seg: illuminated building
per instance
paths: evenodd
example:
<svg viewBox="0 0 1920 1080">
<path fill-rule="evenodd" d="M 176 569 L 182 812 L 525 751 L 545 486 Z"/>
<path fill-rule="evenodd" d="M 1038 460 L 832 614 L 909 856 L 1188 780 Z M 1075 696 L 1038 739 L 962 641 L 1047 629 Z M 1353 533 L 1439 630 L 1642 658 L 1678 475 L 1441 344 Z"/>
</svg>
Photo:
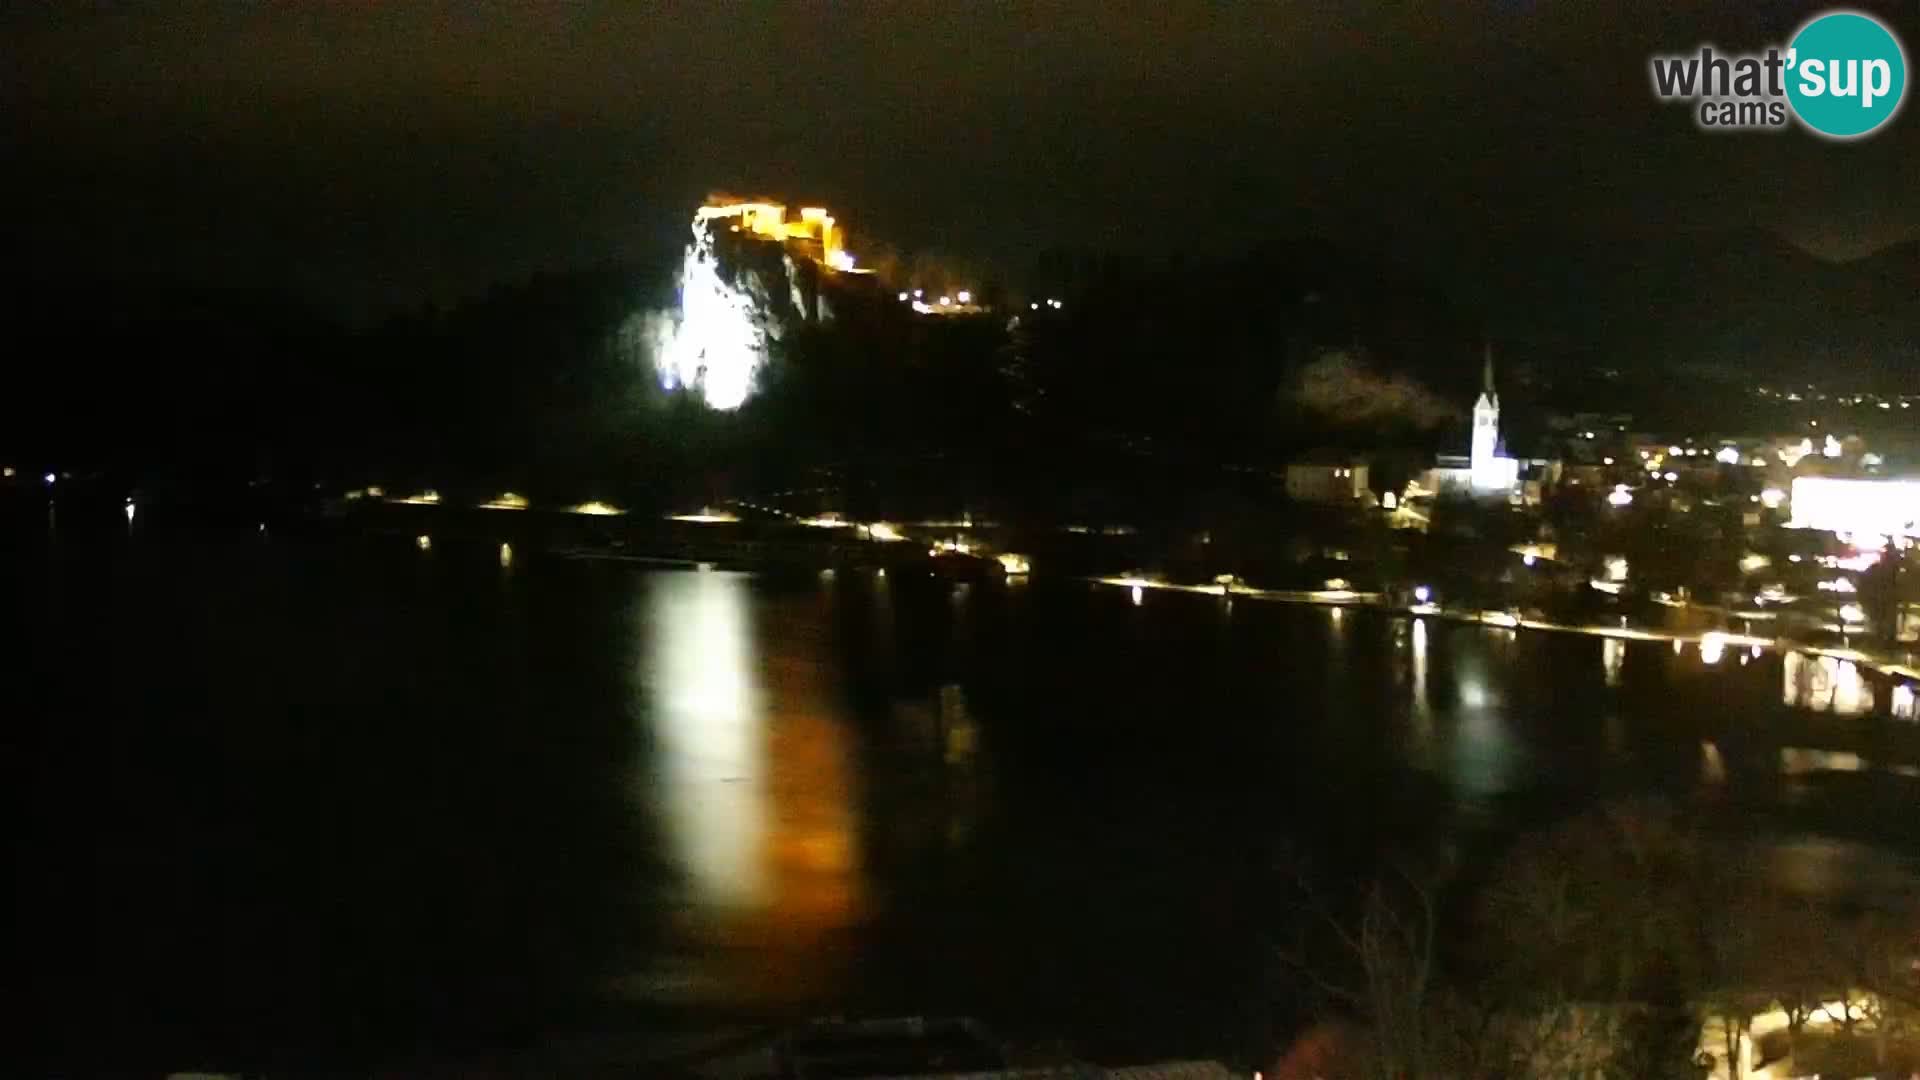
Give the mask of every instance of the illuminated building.
<svg viewBox="0 0 1920 1080">
<path fill-rule="evenodd" d="M 793 214 L 780 202 L 763 199 L 746 200 L 715 196 L 694 213 L 680 273 L 678 307 L 641 318 L 641 331 L 665 389 L 695 389 L 712 409 L 736 409 L 750 396 L 772 343 L 793 323 L 831 321 L 827 281 L 873 276 L 846 247 L 846 229 L 824 207 L 803 207 Z M 899 301 L 921 314 L 964 315 L 985 312 L 973 289 L 961 289 L 929 304 L 922 289 L 898 292 Z"/>
<path fill-rule="evenodd" d="M 1490 343 L 1486 349 L 1483 372 L 1483 388 L 1474 408 L 1472 441 L 1470 455 L 1471 484 L 1476 492 L 1490 493 L 1511 491 L 1517 478 L 1517 461 L 1499 454 L 1499 400 L 1494 382 L 1492 353 Z"/>
<path fill-rule="evenodd" d="M 708 203 L 696 212 L 696 223 L 726 220 L 732 222 L 731 228 L 786 245 L 794 245 L 799 252 L 836 270 L 856 272 L 853 258 L 844 248 L 844 231 L 837 226 L 836 219 L 823 208 L 815 207 L 800 208 L 798 217 L 790 220 L 785 205 L 769 202 L 728 202 Z"/>
<path fill-rule="evenodd" d="M 1370 495 L 1367 464 L 1347 456 L 1322 453 L 1309 456 L 1308 460 L 1287 464 L 1285 474 L 1285 488 L 1289 498 L 1298 501 L 1342 505 L 1349 505 Z"/>
<path fill-rule="evenodd" d="M 1792 526 L 1862 536 L 1920 538 L 1920 479 L 1844 479 L 1825 477 L 1796 477 L 1792 483 L 1791 500 Z"/>
<path fill-rule="evenodd" d="M 716 199 L 695 211 L 679 277 L 679 308 L 650 326 L 654 362 L 666 388 L 696 388 L 710 407 L 728 411 L 744 403 L 767 356 L 769 341 L 779 337 L 787 320 L 822 321 L 830 317 L 818 285 L 823 274 L 864 274 L 844 246 L 844 232 L 825 208 L 807 207 L 790 219 L 785 206 L 775 202 Z"/>
<path fill-rule="evenodd" d="M 1501 454 L 1499 430 L 1500 403 L 1495 386 L 1492 352 L 1489 344 L 1484 357 L 1482 390 L 1474 406 L 1470 452 L 1468 456 L 1441 455 L 1430 475 L 1429 487 L 1441 491 L 1464 491 L 1483 496 L 1511 496 L 1519 484 L 1519 461 Z"/>
<path fill-rule="evenodd" d="M 1843 715 L 1860 715 L 1871 711 L 1874 706 L 1873 686 L 1862 676 L 1855 662 L 1830 656 L 1789 652 L 1783 658 L 1783 702 L 1787 705 Z"/>
</svg>

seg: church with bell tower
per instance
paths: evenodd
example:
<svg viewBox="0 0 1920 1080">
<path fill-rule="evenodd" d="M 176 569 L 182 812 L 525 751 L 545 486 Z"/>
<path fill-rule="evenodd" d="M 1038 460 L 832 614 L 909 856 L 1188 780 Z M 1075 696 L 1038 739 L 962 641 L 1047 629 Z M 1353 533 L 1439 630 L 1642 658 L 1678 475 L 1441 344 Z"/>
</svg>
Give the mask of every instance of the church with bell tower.
<svg viewBox="0 0 1920 1080">
<path fill-rule="evenodd" d="M 1518 461 L 1504 454 L 1500 436 L 1500 402 L 1495 380 L 1493 350 L 1489 342 L 1484 350 L 1481 391 L 1473 407 L 1470 449 L 1466 458 L 1442 455 L 1431 475 L 1434 490 L 1465 490 L 1480 496 L 1502 496 L 1512 494 L 1518 482 Z"/>
<path fill-rule="evenodd" d="M 1472 486 L 1476 491 L 1487 492 L 1510 490 L 1518 473 L 1514 459 L 1502 457 L 1499 436 L 1499 399 L 1494 380 L 1493 351 L 1489 342 L 1484 355 L 1482 389 L 1473 409 L 1473 426 L 1469 460 Z"/>
</svg>

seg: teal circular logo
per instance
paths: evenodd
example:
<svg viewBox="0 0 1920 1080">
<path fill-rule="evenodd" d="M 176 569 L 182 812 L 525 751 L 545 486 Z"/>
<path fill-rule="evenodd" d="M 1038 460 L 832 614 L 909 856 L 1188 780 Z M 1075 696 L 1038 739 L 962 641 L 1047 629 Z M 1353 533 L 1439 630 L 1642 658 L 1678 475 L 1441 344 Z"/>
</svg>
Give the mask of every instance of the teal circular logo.
<svg viewBox="0 0 1920 1080">
<path fill-rule="evenodd" d="M 1790 45 L 1787 96 L 1796 116 L 1813 131 L 1831 138 L 1846 139 L 1867 135 L 1888 121 L 1899 110 L 1905 91 L 1906 61 L 1900 43 L 1888 29 L 1872 17 L 1853 12 L 1832 12 L 1815 18 L 1803 26 Z"/>
</svg>

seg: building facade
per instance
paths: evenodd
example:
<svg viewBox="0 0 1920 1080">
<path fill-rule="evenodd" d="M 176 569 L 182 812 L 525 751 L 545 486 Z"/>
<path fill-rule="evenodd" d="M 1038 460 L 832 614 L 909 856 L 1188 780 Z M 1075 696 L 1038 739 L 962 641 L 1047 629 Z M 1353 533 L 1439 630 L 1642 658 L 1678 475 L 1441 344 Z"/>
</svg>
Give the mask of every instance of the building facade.
<svg viewBox="0 0 1920 1080">
<path fill-rule="evenodd" d="M 1470 449 L 1468 456 L 1438 455 L 1434 468 L 1428 471 L 1423 487 L 1434 493 L 1467 494 L 1486 497 L 1511 496 L 1518 487 L 1519 462 L 1503 454 L 1499 430 L 1500 404 L 1495 386 L 1492 353 L 1489 344 L 1484 357 L 1482 390 L 1474 405 Z"/>
<path fill-rule="evenodd" d="M 1332 459 L 1292 463 L 1286 466 L 1285 487 L 1288 497 L 1296 501 L 1336 505 L 1349 505 L 1371 497 L 1367 464 L 1349 459 Z"/>
</svg>

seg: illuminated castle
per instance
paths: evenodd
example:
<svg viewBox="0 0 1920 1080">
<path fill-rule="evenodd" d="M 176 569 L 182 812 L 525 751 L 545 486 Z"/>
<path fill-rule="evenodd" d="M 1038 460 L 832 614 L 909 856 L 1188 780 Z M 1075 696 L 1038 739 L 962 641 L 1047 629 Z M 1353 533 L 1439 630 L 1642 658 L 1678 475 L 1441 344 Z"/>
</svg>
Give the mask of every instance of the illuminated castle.
<svg viewBox="0 0 1920 1080">
<path fill-rule="evenodd" d="M 772 342 L 793 322 L 821 322 L 831 317 L 820 288 L 822 274 L 864 274 L 844 247 L 844 232 L 824 208 L 806 207 L 791 221 L 783 204 L 714 198 L 696 211 L 682 261 L 677 309 L 653 320 L 653 358 L 665 387 L 696 390 L 711 408 L 736 409 L 750 396 Z"/>
<path fill-rule="evenodd" d="M 785 205 L 769 200 L 714 196 L 695 212 L 680 274 L 677 308 L 650 316 L 647 331 L 655 365 L 666 388 L 696 390 L 712 409 L 736 409 L 751 396 L 772 343 L 794 325 L 829 322 L 835 317 L 829 303 L 878 296 L 874 291 L 833 287 L 829 282 L 876 281 L 871 269 L 859 267 L 846 247 L 846 232 L 823 207 L 803 207 L 791 218 Z M 920 314 L 963 315 L 983 312 L 967 289 L 924 302 L 918 289 L 898 293 L 898 301 Z"/>
<path fill-rule="evenodd" d="M 731 232 L 744 232 L 798 248 L 801 252 L 837 271 L 857 273 L 868 272 L 856 268 L 854 259 L 844 248 L 844 231 L 836 227 L 836 219 L 821 207 L 801 207 L 797 220 L 788 220 L 786 206 L 769 202 L 725 202 L 701 207 L 696 214 L 696 223 L 734 219 L 730 227 Z"/>
</svg>

